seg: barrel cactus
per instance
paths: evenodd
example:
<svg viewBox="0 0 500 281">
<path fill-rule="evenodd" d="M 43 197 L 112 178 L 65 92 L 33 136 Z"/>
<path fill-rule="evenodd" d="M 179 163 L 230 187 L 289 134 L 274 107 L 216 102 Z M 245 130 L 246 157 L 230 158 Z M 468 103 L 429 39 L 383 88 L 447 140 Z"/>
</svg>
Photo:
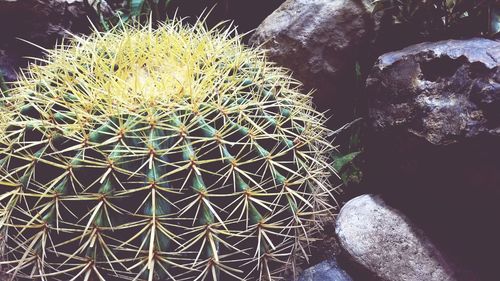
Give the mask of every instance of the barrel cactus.
<svg viewBox="0 0 500 281">
<path fill-rule="evenodd" d="M 0 221 L 2 269 L 18 280 L 276 280 L 308 255 L 310 244 L 324 219 L 333 209 L 330 177 L 333 171 L 327 157 L 333 148 L 323 114 L 314 111 L 310 94 L 301 94 L 301 83 L 292 79 L 287 71 L 266 61 L 263 51 L 243 46 L 234 30 L 220 27 L 209 29 L 201 22 L 188 26 L 174 19 L 154 30 L 149 26 L 130 26 L 88 36 L 76 36 L 48 52 L 47 58 L 25 70 L 19 82 L 0 98 Z"/>
</svg>

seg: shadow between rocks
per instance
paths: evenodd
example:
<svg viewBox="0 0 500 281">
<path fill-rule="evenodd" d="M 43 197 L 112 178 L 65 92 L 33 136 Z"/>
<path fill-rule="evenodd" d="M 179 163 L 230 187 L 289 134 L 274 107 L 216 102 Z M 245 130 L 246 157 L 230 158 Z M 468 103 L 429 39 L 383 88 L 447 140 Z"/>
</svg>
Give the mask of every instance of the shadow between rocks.
<svg viewBox="0 0 500 281">
<path fill-rule="evenodd" d="M 386 202 L 406 215 L 412 223 L 418 226 L 443 253 L 448 259 L 462 269 L 460 280 L 473 281 L 477 280 L 490 281 L 498 280 L 498 254 L 500 250 L 500 231 L 498 220 L 500 211 L 500 152 L 497 139 L 479 138 L 458 144 L 443 146 L 434 146 L 410 136 L 404 136 L 408 141 L 400 142 L 382 138 L 373 138 L 368 151 L 368 157 L 372 164 L 367 169 L 367 177 L 373 192 L 381 194 Z M 393 138 L 397 134 L 384 134 Z M 405 143 L 397 146 L 389 145 L 395 143 Z M 383 165 L 376 165 L 382 161 Z"/>
</svg>

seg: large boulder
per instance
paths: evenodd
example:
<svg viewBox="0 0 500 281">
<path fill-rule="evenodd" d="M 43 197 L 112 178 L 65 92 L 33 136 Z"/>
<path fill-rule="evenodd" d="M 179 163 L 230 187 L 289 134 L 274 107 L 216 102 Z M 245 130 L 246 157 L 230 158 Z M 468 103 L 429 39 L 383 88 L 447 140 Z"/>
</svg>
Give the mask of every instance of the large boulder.
<svg viewBox="0 0 500 281">
<path fill-rule="evenodd" d="M 341 245 L 354 260 L 374 273 L 383 280 L 392 281 L 411 281 L 434 280 L 447 281 L 456 280 L 454 269 L 443 257 L 433 244 L 426 238 L 418 228 L 409 222 L 407 218 L 398 211 L 388 206 L 380 197 L 369 195 L 362 195 L 351 200 L 343 206 L 337 220 L 336 232 Z"/>
<path fill-rule="evenodd" d="M 316 89 L 314 96 L 316 103 L 321 110 L 333 109 L 334 118 L 344 118 L 338 122 L 352 121 L 350 115 L 353 111 L 352 104 L 355 98 L 355 66 L 361 55 L 367 53 L 366 47 L 373 32 L 373 21 L 362 0 L 288 0 L 269 16 L 264 21 L 256 30 L 249 42 L 258 45 L 262 44 L 271 60 L 291 69 L 295 77 L 304 83 L 306 89 Z"/>
<path fill-rule="evenodd" d="M 26 56 L 40 56 L 42 53 L 41 49 L 31 44 L 21 41 L 20 39 L 26 40 L 44 48 L 52 48 L 57 40 L 59 40 L 68 35 L 68 31 L 76 33 L 85 32 L 89 32 L 90 23 L 88 17 L 93 15 L 92 8 L 83 2 L 85 0 L 23 0 L 21 1 L 0 1 L 0 69 L 8 81 L 15 80 L 20 67 L 25 67 L 27 64 Z"/>
<path fill-rule="evenodd" d="M 500 93 L 500 42 L 484 39 L 462 40 L 451 40 L 434 43 L 423 43 L 406 48 L 400 51 L 384 54 L 379 58 L 367 83 L 370 100 L 370 115 L 373 121 L 373 128 L 378 131 L 398 128 L 436 145 L 445 145 L 484 135 L 500 136 L 500 121 L 499 117 Z"/>
<path fill-rule="evenodd" d="M 497 264 L 494 257 L 500 252 L 500 224 L 498 220 L 500 207 L 500 42 L 486 39 L 477 38 L 468 40 L 451 40 L 413 45 L 399 51 L 387 53 L 379 57 L 366 82 L 369 108 L 369 122 L 372 131 L 366 148 L 368 168 L 365 174 L 368 182 L 421 226 L 458 263 L 468 266 L 484 280 L 497 280 L 498 275 Z"/>
</svg>

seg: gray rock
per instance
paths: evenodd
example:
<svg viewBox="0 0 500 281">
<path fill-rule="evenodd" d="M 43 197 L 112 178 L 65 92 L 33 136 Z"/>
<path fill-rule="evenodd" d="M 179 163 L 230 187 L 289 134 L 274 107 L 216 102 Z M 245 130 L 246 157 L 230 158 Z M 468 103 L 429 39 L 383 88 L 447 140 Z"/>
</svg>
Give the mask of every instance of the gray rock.
<svg viewBox="0 0 500 281">
<path fill-rule="evenodd" d="M 373 28 L 373 22 L 363 3 L 359 0 L 289 0 L 284 3 L 261 24 L 250 39 L 250 43 L 263 45 L 267 50 L 267 54 L 271 60 L 291 69 L 295 77 L 302 82 L 309 89 L 316 89 L 315 95 L 316 103 L 321 109 L 329 109 L 335 104 L 338 110 L 345 110 L 344 100 L 352 99 L 355 71 L 354 72 L 355 63 L 363 49 L 367 44 Z"/>
<path fill-rule="evenodd" d="M 456 280 L 454 270 L 445 260 L 440 253 L 415 226 L 410 223 L 407 218 L 397 211 L 384 203 L 379 197 L 370 195 L 362 195 L 351 200 L 342 208 L 337 220 L 336 231 L 342 246 L 353 259 L 384 280 L 393 281 L 408 281 L 437 280 L 441 281 Z"/>
<path fill-rule="evenodd" d="M 0 70 L 8 81 L 15 80 L 19 71 L 19 67 L 25 67 L 27 64 L 26 56 L 41 56 L 42 52 L 39 48 L 22 41 L 18 39 L 26 40 L 40 46 L 47 48 L 52 48 L 56 41 L 60 40 L 68 35 L 67 31 L 77 33 L 90 31 L 88 16 L 92 16 L 92 9 L 81 0 L 25 0 L 21 1 L 0 1 L 0 33 L 2 37 L 0 41 Z"/>
<path fill-rule="evenodd" d="M 469 40 L 451 40 L 432 43 L 424 43 L 412 46 L 399 51 L 385 54 L 380 57 L 367 81 L 367 85 L 370 102 L 370 115 L 374 130 L 380 131 L 398 128 L 436 145 L 444 145 L 487 134 L 500 136 L 500 120 L 497 113 L 500 100 L 500 42 L 480 38 Z"/>
<path fill-rule="evenodd" d="M 308 268 L 299 276 L 298 281 L 352 281 L 353 279 L 340 267 L 335 258 L 331 258 L 309 268 Z"/>
</svg>

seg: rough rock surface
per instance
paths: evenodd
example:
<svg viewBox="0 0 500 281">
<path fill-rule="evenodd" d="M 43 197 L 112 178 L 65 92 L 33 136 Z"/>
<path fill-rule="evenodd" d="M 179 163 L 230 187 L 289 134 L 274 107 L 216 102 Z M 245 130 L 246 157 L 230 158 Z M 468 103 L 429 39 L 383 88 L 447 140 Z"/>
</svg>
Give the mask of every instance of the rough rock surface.
<svg viewBox="0 0 500 281">
<path fill-rule="evenodd" d="M 396 210 L 386 205 L 380 197 L 369 195 L 362 195 L 351 200 L 343 206 L 338 217 L 336 231 L 341 244 L 353 259 L 371 271 L 384 280 L 392 281 L 457 280 L 451 266 L 445 261 L 439 252 L 415 226 L 408 222 L 407 218 Z"/>
<path fill-rule="evenodd" d="M 334 113 L 336 118 L 342 115 L 343 110 L 352 111 L 352 107 L 346 106 L 354 98 L 353 93 L 355 77 L 355 63 L 370 39 L 371 33 L 373 31 L 372 20 L 363 2 L 354 0 L 289 0 L 284 3 L 260 25 L 250 39 L 250 43 L 263 45 L 267 50 L 267 54 L 271 60 L 291 69 L 296 77 L 309 89 L 316 89 L 315 95 L 316 103 L 321 110 L 334 108 Z"/>
<path fill-rule="evenodd" d="M 376 192 L 380 192 L 422 228 L 458 266 L 479 275 L 478 279 L 464 280 L 498 280 L 498 264 L 492 260 L 500 251 L 500 224 L 497 217 L 500 212 L 500 66 L 500 42 L 480 38 L 467 40 L 451 40 L 414 45 L 401 50 L 381 55 L 367 81 L 367 96 L 369 100 L 370 123 L 372 131 L 366 148 L 368 168 L 365 172 Z"/>
<path fill-rule="evenodd" d="M 500 115 L 498 111 L 500 100 L 500 42 L 484 39 L 462 41 L 452 40 L 433 43 L 424 43 L 412 46 L 399 51 L 385 54 L 380 57 L 367 83 L 370 100 L 370 115 L 373 121 L 373 127 L 377 130 L 383 130 L 389 127 L 402 128 L 412 134 L 436 145 L 444 145 L 484 134 L 500 136 Z"/>
<path fill-rule="evenodd" d="M 49 48 L 53 46 L 56 41 L 61 39 L 67 35 L 67 31 L 71 31 L 76 33 L 83 32 L 88 32 L 89 21 L 87 17 L 91 15 L 91 7 L 85 4 L 83 0 L 24 0 L 20 1 L 0 1 L 0 32 L 1 36 L 0 45 L 0 69 L 8 81 L 15 80 L 18 68 L 26 66 L 27 62 L 24 56 L 40 56 L 42 50 L 18 39 L 23 39 L 43 47 Z"/>
<path fill-rule="evenodd" d="M 324 261 L 307 269 L 299 276 L 298 281 L 351 281 L 353 280 L 344 269 L 341 268 L 335 258 L 331 258 Z"/>
</svg>

